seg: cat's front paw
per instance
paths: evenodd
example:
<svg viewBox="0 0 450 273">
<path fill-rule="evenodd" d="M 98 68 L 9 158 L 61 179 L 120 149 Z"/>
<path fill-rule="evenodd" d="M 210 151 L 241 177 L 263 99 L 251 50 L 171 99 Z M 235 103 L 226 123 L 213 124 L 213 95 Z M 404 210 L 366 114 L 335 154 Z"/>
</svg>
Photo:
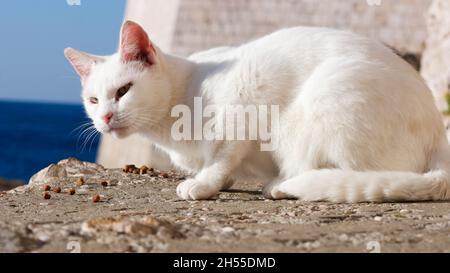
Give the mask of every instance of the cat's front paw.
<svg viewBox="0 0 450 273">
<path fill-rule="evenodd" d="M 217 194 L 219 190 L 215 187 L 210 184 L 206 183 L 193 179 L 189 179 L 177 185 L 177 193 L 179 197 L 188 200 L 196 200 L 209 199 Z"/>
<path fill-rule="evenodd" d="M 275 199 L 273 200 L 282 199 L 286 199 L 288 196 L 284 193 L 279 190 L 279 185 L 280 185 L 277 181 L 276 183 L 272 183 L 264 187 L 262 192 L 264 197 L 268 199 Z"/>
</svg>

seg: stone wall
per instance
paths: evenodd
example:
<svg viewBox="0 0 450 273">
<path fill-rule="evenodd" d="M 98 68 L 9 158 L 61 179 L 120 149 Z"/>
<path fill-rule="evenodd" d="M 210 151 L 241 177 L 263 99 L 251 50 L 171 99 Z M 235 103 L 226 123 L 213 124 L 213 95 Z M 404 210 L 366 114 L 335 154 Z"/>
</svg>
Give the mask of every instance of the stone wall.
<svg viewBox="0 0 450 273">
<path fill-rule="evenodd" d="M 445 111 L 449 114 L 448 103 L 445 97 L 450 92 L 450 0 L 435 0 L 429 10 L 427 18 L 428 33 L 429 33 L 426 44 L 426 49 L 424 52 L 422 62 L 422 75 L 433 92 L 436 102 L 440 110 Z"/>
<path fill-rule="evenodd" d="M 425 15 L 431 0 L 380 0 L 381 5 L 368 5 L 377 1 L 371 0 L 230 0 L 129 0 L 125 17 L 139 22 L 149 32 L 151 39 L 165 51 L 181 55 L 187 55 L 196 51 L 217 46 L 236 45 L 280 28 L 300 25 L 321 26 L 350 29 L 379 40 L 402 52 L 419 54 L 423 51 L 427 34 Z M 108 138 L 103 138 L 99 149 L 98 162 L 108 167 L 116 167 L 125 163 L 148 164 L 163 168 L 169 166 L 166 157 L 158 154 L 147 140 L 134 137 L 127 140 L 120 141 Z"/>
<path fill-rule="evenodd" d="M 186 55 L 198 50 L 216 46 L 229 45 L 237 45 L 250 39 L 264 35 L 280 28 L 303 25 L 308 26 L 320 26 L 349 29 L 382 41 L 398 50 L 417 53 L 422 51 L 426 37 L 425 14 L 431 0 L 381 0 L 381 6 L 369 5 L 366 0 L 241 0 L 189 0 L 180 2 L 173 42 L 172 51 L 182 55 Z M 128 5 L 133 5 L 134 1 L 130 1 Z"/>
</svg>

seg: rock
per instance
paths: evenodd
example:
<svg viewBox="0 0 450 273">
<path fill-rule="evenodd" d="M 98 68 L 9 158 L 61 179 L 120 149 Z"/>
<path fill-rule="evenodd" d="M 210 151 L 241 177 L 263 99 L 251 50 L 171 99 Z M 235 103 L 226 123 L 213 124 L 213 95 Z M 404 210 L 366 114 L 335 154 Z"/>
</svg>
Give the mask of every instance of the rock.
<svg viewBox="0 0 450 273">
<path fill-rule="evenodd" d="M 72 157 L 58 162 L 58 165 L 64 167 L 64 168 L 69 175 L 77 176 L 84 175 L 88 175 L 97 174 L 104 171 L 105 169 L 102 165 L 94 163 L 87 162 L 83 162 L 77 159 Z"/>
<path fill-rule="evenodd" d="M 445 97 L 448 92 L 449 94 L 450 74 L 450 0 L 434 0 L 427 14 L 427 19 L 428 37 L 426 43 L 426 48 L 423 54 L 422 63 L 422 68 L 421 73 L 432 91 L 439 109 L 448 112 L 450 109 L 447 101 Z"/>
<path fill-rule="evenodd" d="M 51 164 L 46 168 L 40 171 L 36 174 L 32 176 L 29 182 L 29 186 L 32 187 L 40 186 L 47 183 L 52 183 L 60 181 L 65 178 L 72 177 L 79 177 L 85 175 L 91 175 L 98 174 L 105 170 L 103 166 L 95 163 L 83 162 L 75 158 L 68 158 L 60 161 L 56 164 Z"/>
<path fill-rule="evenodd" d="M 52 187 L 61 187 L 61 194 L 53 194 L 51 199 L 43 200 L 41 187 L 26 185 L 0 194 L 0 252 L 300 252 L 367 252 L 369 242 L 379 243 L 385 252 L 450 252 L 450 227 L 449 218 L 450 204 L 446 202 L 430 203 L 378 204 L 344 204 L 312 203 L 289 200 L 262 201 L 259 186 L 244 182 L 237 183 L 232 191 L 223 192 L 216 198 L 219 202 L 207 200 L 188 202 L 177 198 L 176 187 L 186 174 L 171 172 L 168 178 L 146 174 L 128 174 L 119 169 L 107 169 L 95 164 L 69 159 L 58 162 L 40 172 L 42 180 L 57 179 L 48 184 Z M 76 187 L 75 182 L 80 175 L 85 178 L 86 185 Z M 102 196 L 101 201 L 94 204 L 90 199 L 95 194 Z M 76 193 L 72 195 L 66 193 L 69 188 L 76 188 Z M 103 187 L 100 181 L 111 181 L 108 187 Z M 421 234 L 420 241 L 416 235 Z"/>
</svg>

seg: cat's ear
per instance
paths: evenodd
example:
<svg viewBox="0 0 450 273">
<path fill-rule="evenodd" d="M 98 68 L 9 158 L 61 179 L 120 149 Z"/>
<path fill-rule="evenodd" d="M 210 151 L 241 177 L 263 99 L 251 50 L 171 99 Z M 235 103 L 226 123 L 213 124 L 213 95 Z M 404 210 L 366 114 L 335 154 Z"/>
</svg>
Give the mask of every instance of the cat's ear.
<svg viewBox="0 0 450 273">
<path fill-rule="evenodd" d="M 126 21 L 122 27 L 121 35 L 120 54 L 121 58 L 123 62 L 138 61 L 144 62 L 146 64 L 151 65 L 156 63 L 156 51 L 146 32 L 141 26 L 134 22 L 130 21 Z"/>
<path fill-rule="evenodd" d="M 90 74 L 91 68 L 93 64 L 100 61 L 101 60 L 99 57 L 95 56 L 70 48 L 66 48 L 64 51 L 65 56 L 72 65 L 80 77 L 82 81 Z"/>
</svg>

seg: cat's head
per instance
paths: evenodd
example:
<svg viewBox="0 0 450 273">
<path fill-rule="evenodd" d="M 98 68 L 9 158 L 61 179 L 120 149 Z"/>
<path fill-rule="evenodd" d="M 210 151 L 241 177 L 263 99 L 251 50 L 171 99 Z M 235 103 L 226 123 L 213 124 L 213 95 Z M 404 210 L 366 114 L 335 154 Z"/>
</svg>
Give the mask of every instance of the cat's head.
<svg viewBox="0 0 450 273">
<path fill-rule="evenodd" d="M 139 132 L 157 123 L 168 112 L 171 87 L 163 66 L 164 57 L 162 53 L 150 40 L 146 32 L 136 23 L 127 20 L 122 27 L 120 45 L 118 52 L 110 56 L 95 56 L 69 48 L 65 49 L 64 54 L 80 77 L 82 88 L 82 98 L 87 114 L 92 120 L 95 127 L 99 132 L 112 135 L 119 138 L 125 137 L 131 134 Z"/>
</svg>

